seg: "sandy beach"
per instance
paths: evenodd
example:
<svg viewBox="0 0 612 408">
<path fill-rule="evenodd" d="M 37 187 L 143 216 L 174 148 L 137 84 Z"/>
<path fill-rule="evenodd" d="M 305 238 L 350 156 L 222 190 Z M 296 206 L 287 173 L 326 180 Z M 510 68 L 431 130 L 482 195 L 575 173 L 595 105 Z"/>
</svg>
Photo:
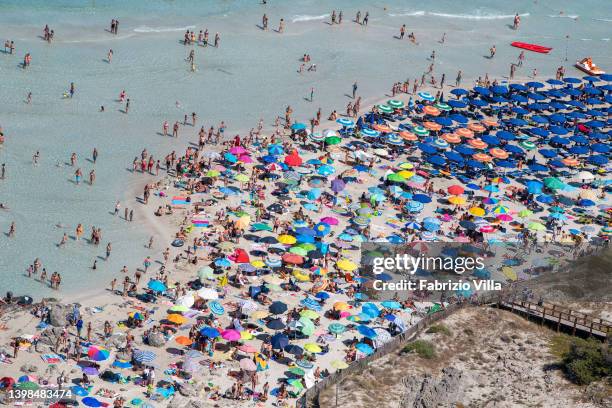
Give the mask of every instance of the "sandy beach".
<svg viewBox="0 0 612 408">
<path fill-rule="evenodd" d="M 607 250 L 611 233 L 610 176 L 612 75 L 585 76 L 571 62 L 590 55 L 603 68 L 610 66 L 610 46 L 598 24 L 589 27 L 589 47 L 563 36 L 558 29 L 551 37 L 535 34 L 531 21 L 559 20 L 581 34 L 583 20 L 541 6 L 521 5 L 526 11 L 476 11 L 472 14 L 389 9 L 347 10 L 340 24 L 338 14 L 300 14 L 321 6 L 247 6 L 237 9 L 211 8 L 207 41 L 183 10 L 157 4 L 138 18 L 138 3 L 127 17 L 105 29 L 100 20 L 113 15 L 113 4 L 86 17 L 96 28 L 82 33 L 67 21 L 84 10 L 28 9 L 28 20 L 10 3 L 5 10 L 13 17 L 7 34 L 17 39 L 21 69 L 8 50 L 0 59 L 12 88 L 2 97 L 0 163 L 8 162 L 8 172 L 0 181 L 0 227 L 0 275 L 5 281 L 0 319 L 0 402 L 10 406 L 69 406 L 70 402 L 17 399 L 9 392 L 58 390 L 81 405 L 125 407 L 294 406 L 307 388 L 375 351 L 425 317 L 454 303 L 478 299 L 499 289 L 478 290 L 479 280 L 512 291 L 516 284 L 565 270 L 585 255 Z M 431 291 L 375 291 L 366 259 L 377 251 L 396 253 L 400 247 L 412 254 L 484 257 L 487 267 L 461 277 L 468 287 L 436 294 Z M 528 51 L 524 67 L 517 48 L 506 45 L 516 38 L 554 45 L 552 58 Z M 402 19 L 414 19 L 416 40 L 399 39 Z M 254 13 L 270 15 L 270 32 L 243 20 Z M 526 285 L 513 293 L 535 302 L 547 295 Z M 43 17 L 55 30 L 37 38 L 33 26 Z M 542 389 L 534 386 L 507 406 L 517 406 Z M 447 322 L 454 330 L 469 318 L 461 313 Z M 581 304 L 609 317 L 608 305 Z M 417 276 L 437 277 L 438 270 L 416 269 Z M 31 69 L 21 44 L 35 50 Z M 419 61 L 408 67 L 397 47 Z M 398 280 L 397 270 L 388 270 L 381 282 Z M 464 401 L 481 402 L 471 387 Z M 360 406 L 374 406 L 363 393 Z M 536 400 L 551 407 L 544 392 Z M 563 398 L 569 402 L 578 393 L 571 390 Z M 377 387 L 394 393 L 392 383 Z M 168 47 L 161 56 L 155 48 L 161 44 Z M 220 44 L 211 46 L 218 31 Z"/>
</svg>

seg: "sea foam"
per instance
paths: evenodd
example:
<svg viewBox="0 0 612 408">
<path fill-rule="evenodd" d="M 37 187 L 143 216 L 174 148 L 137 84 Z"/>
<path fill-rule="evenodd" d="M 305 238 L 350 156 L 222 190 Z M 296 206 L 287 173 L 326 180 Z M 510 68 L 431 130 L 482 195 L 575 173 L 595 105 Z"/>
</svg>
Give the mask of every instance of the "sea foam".
<svg viewBox="0 0 612 408">
<path fill-rule="evenodd" d="M 134 29 L 133 31 L 139 33 L 153 33 L 176 32 L 180 32 L 196 28 L 194 24 L 189 26 L 181 27 L 157 27 L 141 26 Z"/>
</svg>

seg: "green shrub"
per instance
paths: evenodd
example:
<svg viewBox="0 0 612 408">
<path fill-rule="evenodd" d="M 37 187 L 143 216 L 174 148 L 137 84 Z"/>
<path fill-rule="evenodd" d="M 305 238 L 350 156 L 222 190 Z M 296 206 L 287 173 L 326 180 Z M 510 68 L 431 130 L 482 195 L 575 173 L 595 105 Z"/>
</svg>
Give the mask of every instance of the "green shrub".
<svg viewBox="0 0 612 408">
<path fill-rule="evenodd" d="M 431 359 L 436 357 L 435 346 L 430 342 L 423 340 L 416 340 L 406 345 L 402 350 L 402 352 L 407 353 L 415 352 L 421 357 L 427 359 Z"/>
<path fill-rule="evenodd" d="M 446 326 L 442 324 L 437 324 L 439 325 L 434 325 L 427 329 L 426 333 L 431 333 L 433 334 L 438 333 L 442 334 L 446 336 L 451 336 L 452 334 L 451 330 Z"/>
<path fill-rule="evenodd" d="M 586 340 L 578 338 L 573 338 L 569 336 L 555 336 L 551 343 L 551 352 L 555 355 L 560 358 L 561 365 L 567 377 L 573 382 L 580 385 L 586 385 L 598 380 L 612 375 L 612 367 L 606 361 L 603 352 L 604 344 L 597 340 L 592 338 Z"/>
</svg>

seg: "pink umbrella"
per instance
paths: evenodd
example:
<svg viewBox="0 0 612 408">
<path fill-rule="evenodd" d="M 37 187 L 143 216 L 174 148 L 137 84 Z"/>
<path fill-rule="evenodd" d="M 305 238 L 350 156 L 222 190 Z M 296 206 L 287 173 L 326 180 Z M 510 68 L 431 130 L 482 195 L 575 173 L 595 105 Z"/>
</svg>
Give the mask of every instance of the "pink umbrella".
<svg viewBox="0 0 612 408">
<path fill-rule="evenodd" d="M 253 159 L 248 155 L 245 154 L 238 157 L 238 161 L 239 161 L 246 164 L 251 163 L 253 163 Z"/>
<path fill-rule="evenodd" d="M 496 218 L 500 220 L 505 222 L 512 221 L 513 219 L 513 217 L 511 215 L 507 214 L 498 214 Z"/>
<path fill-rule="evenodd" d="M 224 166 L 220 165 L 216 165 L 212 168 L 215 170 L 222 172 L 226 170 L 226 168 Z"/>
<path fill-rule="evenodd" d="M 240 155 L 244 153 L 247 153 L 247 151 L 244 147 L 240 146 L 235 146 L 230 149 L 230 153 L 234 154 L 235 155 Z"/>
<path fill-rule="evenodd" d="M 480 227 L 479 231 L 485 233 L 490 233 L 496 230 L 495 229 L 493 226 L 489 225 L 485 225 L 481 227 Z"/>
<path fill-rule="evenodd" d="M 351 315 L 351 313 L 347 311 L 343 311 L 340 314 L 340 316 L 341 318 L 345 318 Z"/>
<path fill-rule="evenodd" d="M 236 341 L 241 339 L 241 336 L 239 331 L 232 329 L 227 329 L 229 330 L 224 330 L 221 334 L 222 338 L 228 341 Z"/>
<path fill-rule="evenodd" d="M 329 217 L 324 217 L 319 221 L 321 222 L 330 225 L 337 225 L 339 222 L 337 218 L 328 216 Z"/>
<path fill-rule="evenodd" d="M 238 350 L 242 351 L 246 353 L 253 353 L 257 352 L 257 349 L 251 345 L 243 344 L 238 347 Z"/>
<path fill-rule="evenodd" d="M 251 359 L 247 358 L 244 358 L 240 360 L 240 366 L 243 370 L 248 371 L 255 371 L 257 370 L 257 366 L 255 364 Z"/>
<path fill-rule="evenodd" d="M 452 220 L 454 218 L 449 214 L 445 213 L 442 217 L 442 219 L 444 222 L 448 222 Z"/>
</svg>

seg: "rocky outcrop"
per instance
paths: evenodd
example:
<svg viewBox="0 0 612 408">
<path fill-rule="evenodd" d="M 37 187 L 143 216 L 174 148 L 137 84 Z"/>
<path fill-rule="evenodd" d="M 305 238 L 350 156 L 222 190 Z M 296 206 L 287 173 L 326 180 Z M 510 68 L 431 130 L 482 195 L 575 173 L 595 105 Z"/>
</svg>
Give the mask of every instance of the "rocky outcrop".
<svg viewBox="0 0 612 408">
<path fill-rule="evenodd" d="M 449 406 L 462 400 L 463 394 L 461 383 L 463 375 L 462 371 L 451 367 L 447 367 L 442 370 L 441 376 L 437 378 L 430 375 L 406 377 L 402 381 L 405 390 L 402 395 L 400 403 L 400 407 L 405 408 L 434 408 L 442 406 Z"/>
<path fill-rule="evenodd" d="M 147 341 L 149 345 L 155 347 L 159 347 L 163 346 L 166 342 L 166 340 L 162 333 L 152 333 L 147 337 Z"/>
<path fill-rule="evenodd" d="M 59 327 L 64 327 L 68 325 L 68 316 L 72 311 L 72 307 L 68 305 L 60 304 L 59 303 L 51 306 L 49 319 L 52 326 Z"/>
</svg>

